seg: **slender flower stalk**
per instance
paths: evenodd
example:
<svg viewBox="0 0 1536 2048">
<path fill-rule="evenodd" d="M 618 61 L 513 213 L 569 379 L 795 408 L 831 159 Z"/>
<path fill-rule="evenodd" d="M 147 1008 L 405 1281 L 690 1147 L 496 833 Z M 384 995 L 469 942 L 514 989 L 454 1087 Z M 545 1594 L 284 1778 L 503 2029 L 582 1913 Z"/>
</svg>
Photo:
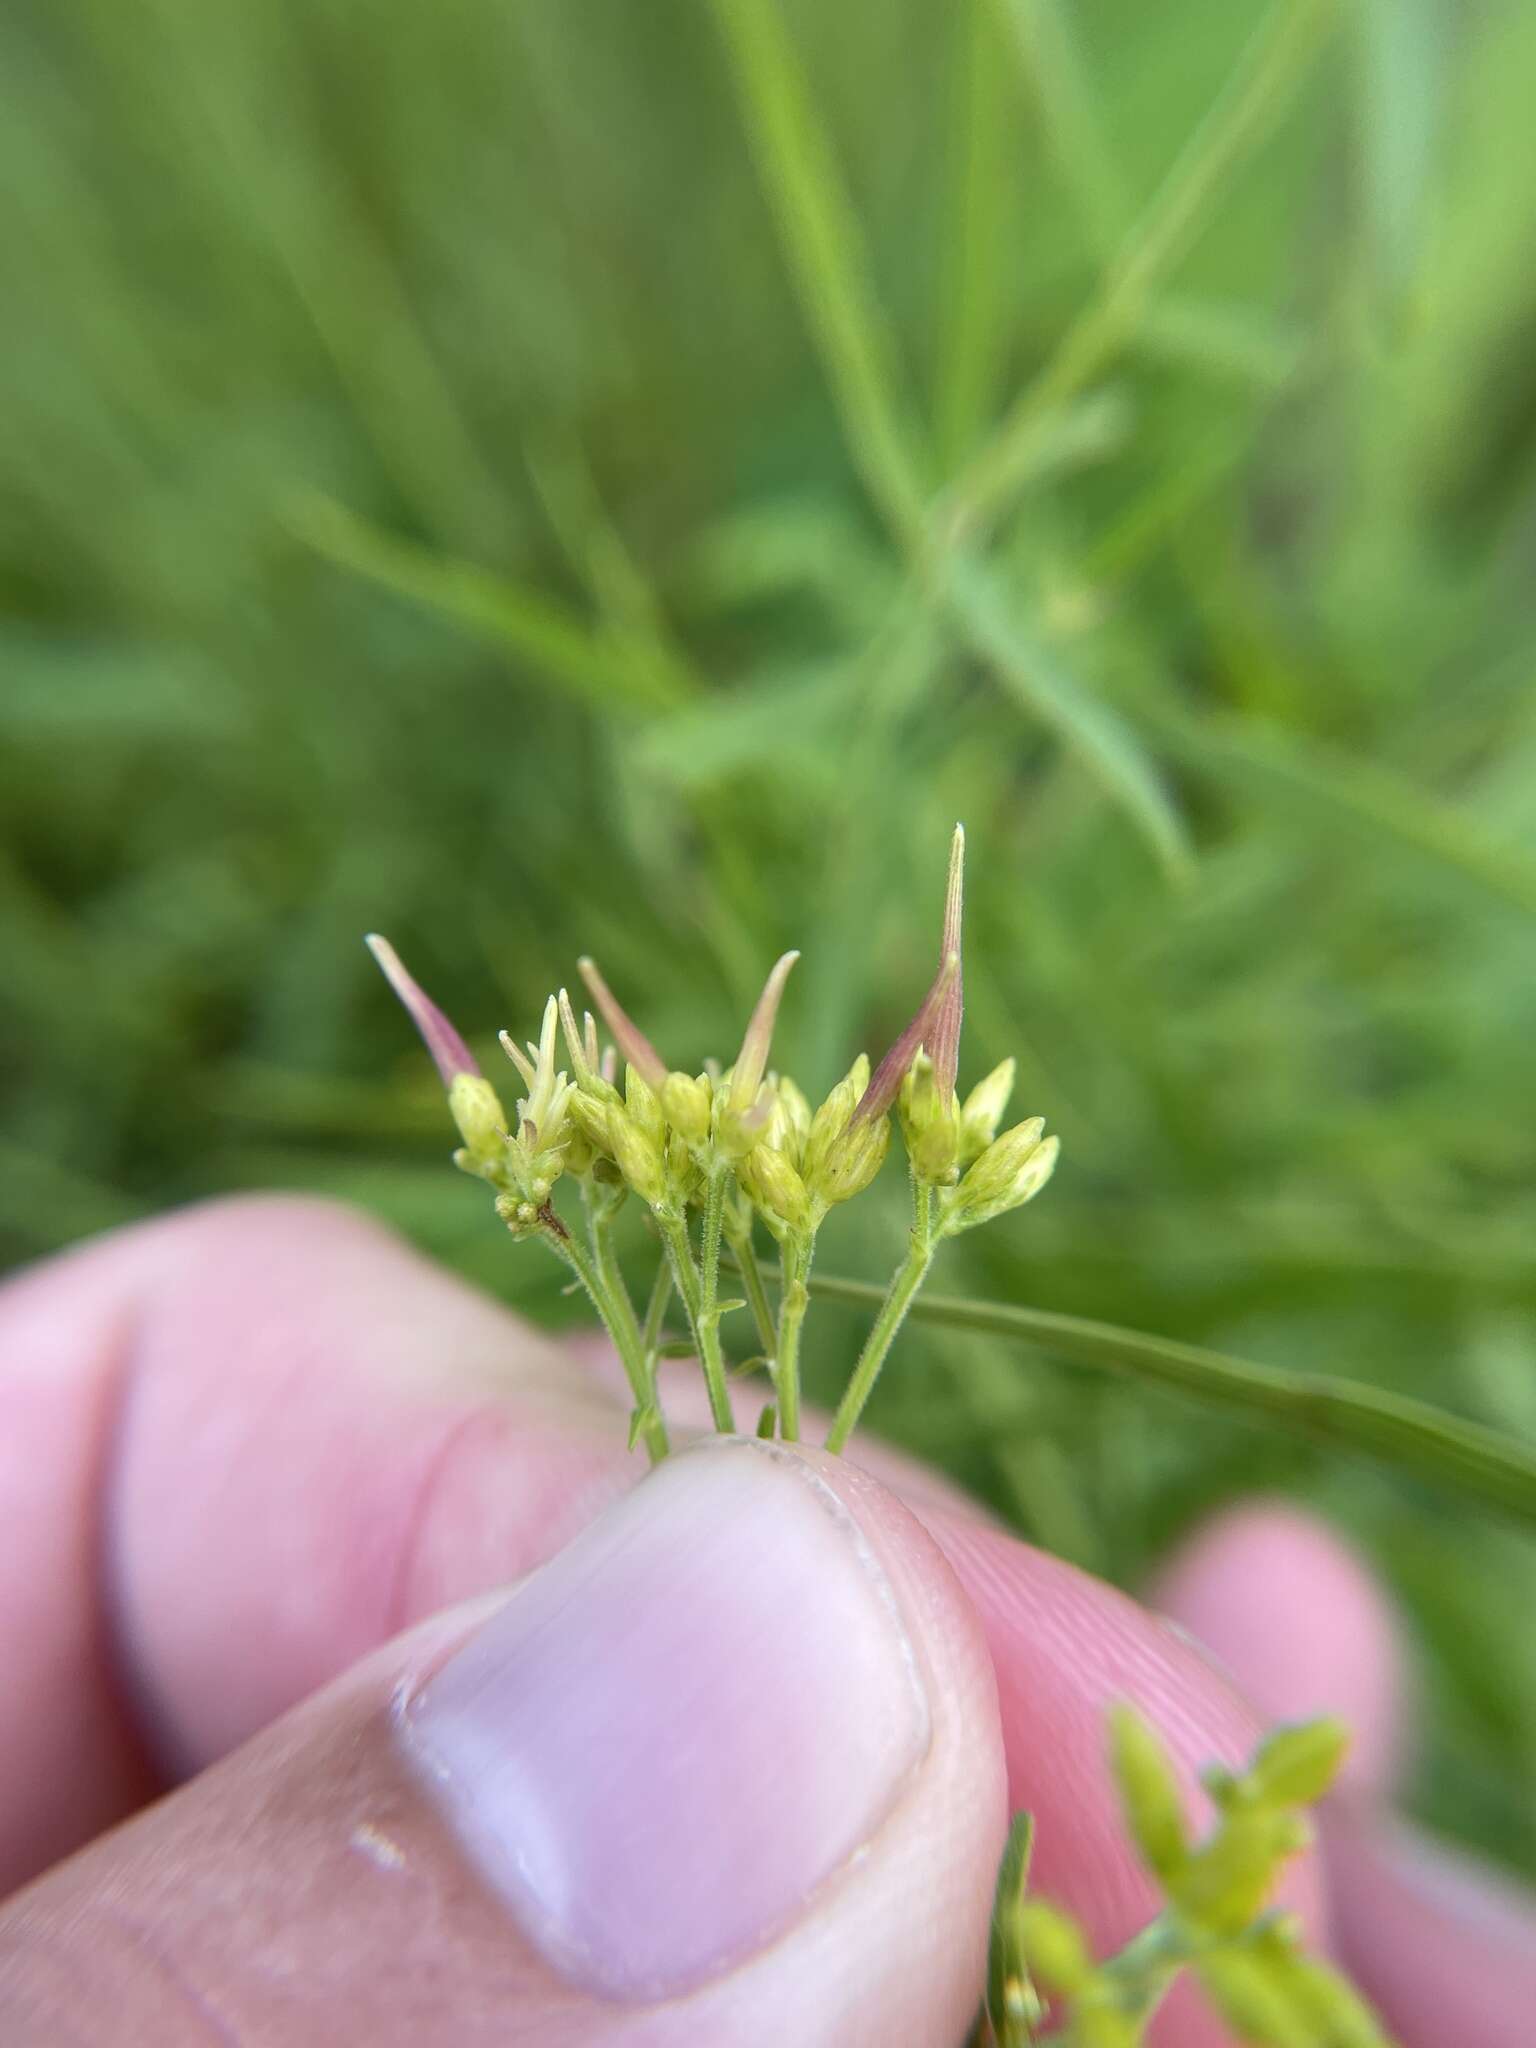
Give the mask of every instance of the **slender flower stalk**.
<svg viewBox="0 0 1536 2048">
<path fill-rule="evenodd" d="M 800 1428 L 800 1353 L 801 1333 L 810 1298 L 807 1282 L 814 1253 L 814 1233 L 785 1244 L 784 1275 L 776 1348 L 775 1384 L 780 1435 L 787 1441 L 798 1441 Z"/>
<path fill-rule="evenodd" d="M 701 1278 L 683 1217 L 657 1210 L 657 1221 L 671 1264 L 673 1284 L 684 1305 L 704 1375 L 713 1424 L 720 1432 L 734 1433 L 735 1424 L 718 1332 L 718 1318 L 712 1325 L 704 1320 Z"/>
<path fill-rule="evenodd" d="M 671 1268 L 667 1259 L 663 1258 L 658 1262 L 641 1332 L 649 1377 L 653 1386 L 667 1304 L 673 1291 Z"/>
<path fill-rule="evenodd" d="M 914 1182 L 914 1219 L 906 1256 L 896 1270 L 837 1410 L 826 1440 L 826 1449 L 841 1453 L 858 1422 L 907 1313 L 930 1268 L 940 1235 L 934 1228 L 932 1192 L 925 1184 Z"/>
<path fill-rule="evenodd" d="M 725 1230 L 726 1242 L 735 1260 L 771 1378 L 776 1372 L 778 1338 L 774 1314 L 753 1240 L 750 1219 L 744 1229 L 733 1223 L 728 1209 Z"/>
<path fill-rule="evenodd" d="M 607 1305 L 607 1313 L 598 1307 L 623 1365 L 634 1397 L 637 1432 L 655 1465 L 669 1450 L 668 1435 L 657 1397 L 655 1344 L 647 1341 L 637 1319 L 630 1293 L 619 1265 L 613 1240 L 613 1221 L 618 1203 L 588 1175 L 581 1182 L 583 1204 L 587 1215 L 594 1268 Z"/>
</svg>

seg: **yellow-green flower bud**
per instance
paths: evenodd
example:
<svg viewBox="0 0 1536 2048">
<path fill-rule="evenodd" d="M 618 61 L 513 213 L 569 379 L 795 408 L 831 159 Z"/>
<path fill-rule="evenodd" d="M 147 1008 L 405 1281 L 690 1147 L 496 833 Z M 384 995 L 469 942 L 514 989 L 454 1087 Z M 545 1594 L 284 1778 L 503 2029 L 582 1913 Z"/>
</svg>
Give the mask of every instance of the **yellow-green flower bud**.
<svg viewBox="0 0 1536 2048">
<path fill-rule="evenodd" d="M 1264 1741 L 1243 1781 L 1248 1798 L 1283 1807 L 1306 1806 L 1321 1798 L 1331 1786 L 1351 1741 L 1348 1728 L 1337 1719 L 1326 1718 L 1278 1729 Z"/>
<path fill-rule="evenodd" d="M 1290 1958 L 1283 1977 L 1285 1992 L 1304 2029 L 1302 2038 L 1309 2044 L 1325 2040 L 1331 2048 L 1391 2048 L 1391 2042 L 1373 2012 L 1348 1981 L 1330 1966 L 1310 1956 L 1296 1955 Z"/>
<path fill-rule="evenodd" d="M 625 1071 L 624 1101 L 629 1120 L 660 1145 L 666 1140 L 666 1122 L 661 1109 L 659 1095 L 635 1066 L 629 1064 Z M 664 1075 L 660 1085 L 665 1086 Z"/>
<path fill-rule="evenodd" d="M 1031 1200 L 1049 1180 L 1059 1153 L 1058 1137 L 1042 1138 L 1043 1119 L 1036 1117 L 1019 1124 L 992 1142 L 977 1158 L 945 1199 L 945 1228 L 950 1234 L 982 1224 Z"/>
<path fill-rule="evenodd" d="M 568 1106 L 568 1117 L 599 1156 L 613 1157 L 611 1119 L 625 1115 L 624 1106 L 616 1091 L 599 1081 L 595 1089 L 581 1088 L 573 1095 Z"/>
<path fill-rule="evenodd" d="M 969 1166 L 994 1139 L 1014 1087 L 1017 1061 L 1010 1057 L 1003 1061 L 972 1089 L 961 1107 L 959 1161 L 962 1168 Z"/>
<path fill-rule="evenodd" d="M 1196 1966 L 1200 1984 L 1237 2037 L 1260 2048 L 1312 2048 L 1319 2040 L 1335 2038 L 1318 2034 L 1298 2010 L 1287 1992 L 1284 1977 L 1262 1957 L 1231 1949 L 1218 1950 L 1203 1957 Z"/>
<path fill-rule="evenodd" d="M 824 1168 L 828 1152 L 847 1127 L 855 1107 L 869 1085 L 869 1062 L 866 1055 L 860 1054 L 846 1076 L 836 1084 L 811 1118 L 804 1140 L 801 1163 L 802 1170 L 808 1177 L 819 1175 Z"/>
<path fill-rule="evenodd" d="M 1041 1899 L 1025 1898 L 1015 1909 L 1018 1936 L 1030 1974 L 1054 1992 L 1070 1994 L 1080 1989 L 1094 1973 L 1094 1962 L 1082 1930 L 1070 1915 Z"/>
<path fill-rule="evenodd" d="M 773 1078 L 775 1102 L 765 1139 L 798 1166 L 802 1161 L 812 1122 L 812 1111 L 807 1099 L 796 1083 L 786 1075 Z"/>
<path fill-rule="evenodd" d="M 1075 2048 L 1140 2048 L 1144 2032 L 1142 2019 L 1133 2014 L 1112 2006 L 1094 2003 L 1080 2006 L 1074 2011 L 1072 2037 Z"/>
<path fill-rule="evenodd" d="M 934 1064 L 926 1053 L 918 1053 L 904 1080 L 898 1100 L 904 1139 L 913 1173 L 918 1182 L 931 1186 L 951 1186 L 957 1178 L 960 1131 L 960 1115 L 955 1099 L 940 1087 Z"/>
<path fill-rule="evenodd" d="M 448 1099 L 450 1111 L 462 1137 L 465 1150 L 474 1169 L 493 1167 L 503 1159 L 508 1134 L 506 1116 L 492 1084 L 481 1075 L 461 1072 L 454 1077 L 449 1089 Z"/>
<path fill-rule="evenodd" d="M 1262 1808 L 1228 1815 L 1219 1832 L 1181 1867 L 1164 1878 L 1170 1895 L 1186 1914 L 1215 1933 L 1232 1934 L 1247 1928 L 1264 1909 L 1282 1864 L 1309 1843 L 1312 1832 L 1298 1815 Z"/>
<path fill-rule="evenodd" d="M 543 1227 L 539 1213 L 539 1205 L 519 1194 L 504 1192 L 497 1196 L 494 1207 L 497 1213 L 515 1239 L 535 1235 Z"/>
<path fill-rule="evenodd" d="M 1130 1830 L 1146 1864 L 1167 1883 L 1186 1867 L 1188 1852 L 1180 1792 L 1162 1740 L 1138 1712 L 1122 1702 L 1110 1712 L 1111 1760 Z"/>
<path fill-rule="evenodd" d="M 651 1207 L 664 1204 L 668 1190 L 663 1135 L 647 1128 L 626 1109 L 610 1113 L 608 1128 L 612 1155 L 625 1181 Z"/>
<path fill-rule="evenodd" d="M 710 1135 L 713 1092 L 707 1075 L 691 1076 L 675 1071 L 668 1074 L 660 1099 L 662 1112 L 674 1130 L 690 1145 L 702 1145 Z"/>
<path fill-rule="evenodd" d="M 854 1198 L 872 1182 L 884 1162 L 890 1141 L 889 1117 L 883 1116 L 852 1122 L 830 1143 L 825 1155 L 813 1168 L 807 1160 L 806 1184 L 814 1200 L 827 1206 Z"/>
<path fill-rule="evenodd" d="M 734 1164 L 738 1182 L 776 1235 L 801 1235 L 811 1226 L 812 1210 L 806 1183 L 784 1154 L 769 1145 L 760 1143 Z"/>
</svg>

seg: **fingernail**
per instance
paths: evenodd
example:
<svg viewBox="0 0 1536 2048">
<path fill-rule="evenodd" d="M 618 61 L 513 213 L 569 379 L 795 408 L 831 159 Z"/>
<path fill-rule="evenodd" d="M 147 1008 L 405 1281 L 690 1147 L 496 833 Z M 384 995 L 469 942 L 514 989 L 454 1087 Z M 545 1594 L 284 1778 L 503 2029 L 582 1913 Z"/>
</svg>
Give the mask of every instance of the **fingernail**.
<svg viewBox="0 0 1536 2048">
<path fill-rule="evenodd" d="M 780 1446 L 735 1439 L 669 1460 L 531 1578 L 402 1708 L 399 1727 L 411 1757 L 470 1858 L 558 1972 L 598 1996 L 640 2001 L 682 1994 L 756 1952 L 800 1916 L 813 1893 L 870 1842 L 929 1746 L 929 1716 L 918 1668 L 893 1590 L 853 1518 L 814 1468 Z"/>
</svg>

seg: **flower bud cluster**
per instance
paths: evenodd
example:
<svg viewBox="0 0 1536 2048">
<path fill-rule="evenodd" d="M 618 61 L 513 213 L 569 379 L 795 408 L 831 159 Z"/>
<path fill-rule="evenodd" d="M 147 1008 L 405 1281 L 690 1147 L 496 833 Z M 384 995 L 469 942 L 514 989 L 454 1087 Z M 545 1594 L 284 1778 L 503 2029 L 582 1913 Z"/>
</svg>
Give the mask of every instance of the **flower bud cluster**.
<svg viewBox="0 0 1536 2048">
<path fill-rule="evenodd" d="M 1117 1955 L 1099 1961 L 1077 1920 L 1046 1900 L 1023 1896 L 1027 1868 L 1000 1888 L 994 1927 L 993 1981 L 1013 1994 L 988 2001 L 994 2041 L 1005 2048 L 1034 2036 L 1009 2022 L 1009 2010 L 1037 2015 L 1046 2009 L 1034 1986 L 1055 1999 L 1059 2039 L 1070 2048 L 1137 2047 L 1173 1973 L 1187 1966 L 1236 2037 L 1270 2048 L 1330 2043 L 1342 2048 L 1388 2048 L 1378 2021 L 1344 1977 L 1304 1952 L 1301 1922 L 1269 1904 L 1284 1863 L 1311 1839 L 1301 1811 L 1328 1791 L 1342 1759 L 1348 1734 L 1336 1720 L 1281 1727 L 1264 1742 L 1246 1772 L 1207 1771 L 1203 1780 L 1218 1809 L 1217 1825 L 1203 1842 L 1192 1842 L 1185 1823 L 1182 1789 L 1162 1740 L 1139 1714 L 1124 1705 L 1110 1712 L 1111 1760 L 1126 1821 L 1143 1861 L 1167 1898 L 1166 1910 Z"/>
<path fill-rule="evenodd" d="M 799 954 L 784 953 L 767 978 L 732 1066 L 693 1073 L 671 1068 L 623 1009 L 592 959 L 580 961 L 581 974 L 614 1043 L 603 1054 L 591 1012 L 578 1021 L 566 990 L 547 1000 L 538 1039 L 520 1047 L 504 1032 L 501 1041 L 525 1088 L 511 1119 L 451 1024 L 414 982 L 385 940 L 369 942 L 436 1059 L 462 1140 L 456 1163 L 498 1190 L 498 1210 L 516 1234 L 552 1227 L 551 1193 L 563 1173 L 631 1190 L 662 1218 L 679 1219 L 721 1175 L 734 1183 L 736 1194 L 780 1242 L 810 1243 L 829 1209 L 859 1194 L 876 1178 L 890 1146 L 890 1111 L 898 1114 L 914 1183 L 937 1193 L 936 1228 L 943 1237 L 971 1228 L 1030 1200 L 1050 1176 L 1058 1148 L 1037 1117 L 996 1134 L 1013 1085 L 1014 1063 L 1007 1059 L 961 1100 L 956 1092 L 962 1010 L 960 959 L 963 833 L 957 828 L 952 849 L 938 972 L 917 1012 L 873 1073 L 863 1054 L 814 1111 L 795 1081 L 767 1069 L 771 1040 L 783 989 Z M 568 1067 L 556 1066 L 557 1040 L 563 1031 Z"/>
</svg>

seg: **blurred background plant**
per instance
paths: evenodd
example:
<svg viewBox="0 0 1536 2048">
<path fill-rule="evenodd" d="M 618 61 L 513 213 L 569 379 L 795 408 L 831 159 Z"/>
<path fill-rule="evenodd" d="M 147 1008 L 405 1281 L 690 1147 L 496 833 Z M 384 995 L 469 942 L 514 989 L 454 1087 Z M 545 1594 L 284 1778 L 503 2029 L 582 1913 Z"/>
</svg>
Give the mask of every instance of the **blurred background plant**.
<svg viewBox="0 0 1536 2048">
<path fill-rule="evenodd" d="M 1066 1147 L 1050 1201 L 956 1249 L 936 1282 L 1403 1389 L 1536 1438 L 1536 1204 L 1526 1106 L 1536 1091 L 1536 578 L 1534 11 L 1513 0 L 1197 0 L 1158 10 L 1128 0 L 630 1 L 400 0 L 15 0 L 0 18 L 0 380 L 0 806 L 0 1250 L 18 1260 L 172 1202 L 239 1187 L 308 1187 L 359 1200 L 539 1319 L 570 1317 L 556 1273 L 514 1254 L 447 1159 L 440 1091 L 360 945 L 381 924 L 488 1057 L 591 949 L 674 1063 L 723 1053 L 776 953 L 805 949 L 778 1033 L 785 1063 L 815 1089 L 888 1039 L 927 980 L 950 824 L 970 827 L 965 1085 L 1018 1052 L 1018 1113 L 1044 1112 Z M 1013 1346 L 913 1329 L 869 1420 L 937 1459 L 1051 1548 L 1129 1583 L 1216 1502 L 1266 1486 L 1313 1500 L 1355 1533 L 1398 1591 L 1422 1650 L 1429 1706 L 1418 1804 L 1430 1819 L 1536 1872 L 1536 1556 L 1527 1537 L 1395 1475 Z M 894 1185 L 826 1230 L 825 1269 L 883 1278 L 904 1206 Z M 861 1320 L 829 1307 L 807 1378 L 823 1399 L 841 1387 Z"/>
</svg>

